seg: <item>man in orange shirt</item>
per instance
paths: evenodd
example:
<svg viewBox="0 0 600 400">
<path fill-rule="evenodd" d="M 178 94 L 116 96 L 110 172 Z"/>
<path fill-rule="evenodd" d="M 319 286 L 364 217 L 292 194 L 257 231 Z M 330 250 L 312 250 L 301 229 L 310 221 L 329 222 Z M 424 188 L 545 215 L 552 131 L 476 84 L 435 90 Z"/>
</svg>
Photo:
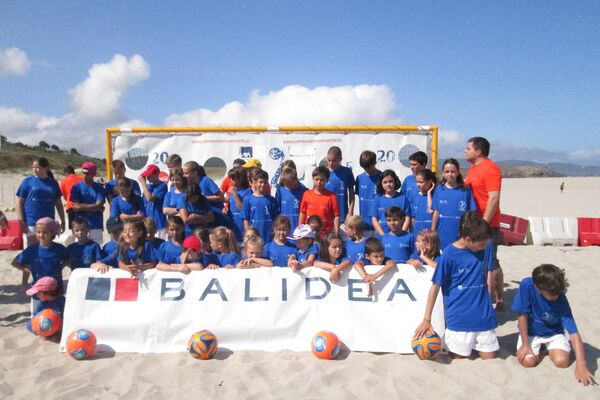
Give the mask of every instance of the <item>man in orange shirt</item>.
<svg viewBox="0 0 600 400">
<path fill-rule="evenodd" d="M 488 158 L 490 148 L 490 144 L 488 140 L 482 137 L 474 137 L 469 139 L 465 151 L 465 159 L 472 164 L 464 183 L 470 186 L 477 206 L 478 213 L 489 223 L 493 230 L 493 242 L 494 252 L 493 256 L 496 267 L 492 272 L 494 280 L 494 286 L 492 289 L 492 300 L 496 299 L 496 310 L 503 311 L 505 307 L 503 297 L 504 292 L 503 283 L 503 272 L 497 258 L 497 247 L 499 243 L 500 209 L 499 205 L 500 201 L 500 197 L 502 176 L 500 169 L 493 161 Z"/>
<path fill-rule="evenodd" d="M 329 179 L 330 171 L 325 167 L 318 167 L 314 169 L 312 174 L 314 186 L 312 190 L 305 191 L 300 202 L 299 219 L 298 224 L 300 225 L 305 223 L 307 219 L 313 215 L 317 215 L 321 218 L 323 227 L 320 233 L 322 237 L 331 232 L 339 232 L 340 222 L 340 214 L 336 195 L 325 188 L 325 185 Z"/>
<path fill-rule="evenodd" d="M 70 228 L 72 220 L 74 211 L 72 209 L 72 203 L 70 199 L 71 190 L 74 185 L 84 180 L 82 176 L 75 174 L 74 166 L 68 165 L 63 170 L 65 177 L 61 180 L 60 185 L 60 189 L 66 201 L 66 211 L 68 218 L 68 225 Z"/>
</svg>

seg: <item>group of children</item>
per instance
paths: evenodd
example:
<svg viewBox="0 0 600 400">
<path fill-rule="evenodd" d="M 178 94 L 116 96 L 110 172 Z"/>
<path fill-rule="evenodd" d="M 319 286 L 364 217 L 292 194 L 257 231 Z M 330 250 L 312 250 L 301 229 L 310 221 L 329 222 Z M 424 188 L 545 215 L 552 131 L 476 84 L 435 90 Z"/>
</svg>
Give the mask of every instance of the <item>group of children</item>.
<svg viewBox="0 0 600 400">
<path fill-rule="evenodd" d="M 374 281 L 400 264 L 408 264 L 418 269 L 426 265 L 435 268 L 423 322 L 415 331 L 417 338 L 431 329 L 431 313 L 440 289 L 444 298 L 446 328 L 444 339 L 451 354 L 456 358 L 468 357 L 474 349 L 484 358 L 494 358 L 499 347 L 494 330 L 497 324 L 490 294 L 490 270 L 494 268 L 490 241 L 492 234 L 489 224 L 477 214 L 472 194 L 464 184 L 457 160 L 449 159 L 442 164 L 442 181 L 437 185 L 435 174 L 425 167 L 428 158 L 421 151 L 410 156 L 412 174 L 402 184 L 393 170 L 377 171 L 375 153 L 366 150 L 360 155 L 360 164 L 366 171 L 356 178 L 341 170 L 341 151 L 335 147 L 328 152 L 328 167 L 316 167 L 312 173 L 313 188 L 309 190 L 300 183 L 293 161 L 281 166 L 281 180 L 274 197 L 270 193 L 267 174 L 256 160 L 230 170 L 226 198 L 195 161 L 170 169 L 171 188 L 166 193 L 161 207 L 166 217 L 165 240 L 156 237 L 157 229 L 153 219 L 145 216 L 132 194 L 133 190 L 128 178 L 120 177 L 116 185 L 119 194 L 112 199 L 111 217 L 106 224 L 112 239 L 101 248 L 88 238 L 89 229 L 85 220 L 74 218 L 71 226 L 76 242 L 66 248 L 51 241 L 61 227 L 49 218 L 42 218 L 34 225 L 38 244 L 29 247 L 15 258 L 13 265 L 32 274 L 35 288 L 42 276 L 56 279 L 56 297 L 40 296 L 43 291 L 33 291 L 32 311 L 45 301 L 55 301 L 62 292 L 62 267 L 91 268 L 101 272 L 114 268 L 126 269 L 133 276 L 149 268 L 188 274 L 194 270 L 225 268 L 287 267 L 296 270 L 312 266 L 328 271 L 332 282 L 339 281 L 344 270 L 354 267 L 367 285 L 371 296 Z M 569 343 L 563 333 L 564 328 L 570 333 L 577 360 L 576 378 L 585 384 L 592 382 L 592 376 L 586 366 L 582 343 L 564 295 L 564 274 L 555 266 L 539 266 L 522 284 L 513 307 L 519 314 L 519 341 L 517 355 L 520 363 L 529 368 L 540 361 L 540 346 L 545 345 L 557 367 L 568 365 Z M 354 192 L 360 199 L 360 215 L 353 214 Z M 366 265 L 380 266 L 376 269 L 365 269 Z"/>
</svg>

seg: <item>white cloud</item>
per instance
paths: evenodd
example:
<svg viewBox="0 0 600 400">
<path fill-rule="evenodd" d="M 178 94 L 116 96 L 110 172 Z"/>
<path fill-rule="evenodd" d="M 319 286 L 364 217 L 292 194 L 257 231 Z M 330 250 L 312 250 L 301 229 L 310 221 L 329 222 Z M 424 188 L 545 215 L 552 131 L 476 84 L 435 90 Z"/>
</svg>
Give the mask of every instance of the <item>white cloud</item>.
<svg viewBox="0 0 600 400">
<path fill-rule="evenodd" d="M 464 146 L 466 142 L 466 137 L 457 131 L 440 129 L 439 134 L 439 142 L 442 144 L 459 144 L 462 146 Z"/>
<path fill-rule="evenodd" d="M 108 120 L 121 119 L 125 117 L 120 107 L 120 99 L 129 88 L 150 77 L 150 65 L 139 55 L 135 55 L 128 59 L 124 55 L 116 54 L 110 62 L 102 64 L 95 64 L 89 70 L 88 78 L 69 91 L 72 98 L 73 113 L 79 117 L 95 120 Z"/>
<path fill-rule="evenodd" d="M 180 114 L 170 114 L 165 121 L 166 126 L 239 125 L 317 125 L 340 124 L 348 125 L 369 124 L 398 124 L 401 120 L 394 113 L 396 105 L 392 91 L 385 85 L 368 85 L 308 88 L 298 85 L 289 85 L 278 91 L 272 91 L 263 95 L 257 90 L 251 92 L 247 102 L 241 103 L 236 101 L 228 103 L 216 111 L 203 108 Z"/>
<path fill-rule="evenodd" d="M 13 141 L 18 141 L 29 144 L 36 144 L 43 140 L 64 149 L 75 147 L 82 153 L 101 157 L 104 156 L 104 133 L 107 126 L 142 126 L 146 124 L 142 121 L 130 118 L 121 110 L 120 101 L 127 90 L 149 77 L 150 67 L 141 56 L 135 55 L 129 59 L 121 55 L 115 55 L 110 62 L 103 64 L 96 64 L 90 68 L 88 78 L 69 91 L 72 97 L 73 111 L 60 117 L 46 116 L 35 113 L 30 113 L 18 108 L 0 107 L 0 133 Z"/>
<path fill-rule="evenodd" d="M 14 47 L 10 48 L 0 49 L 0 77 L 13 75 L 22 76 L 27 74 L 31 65 L 26 53 L 18 48 Z"/>
</svg>

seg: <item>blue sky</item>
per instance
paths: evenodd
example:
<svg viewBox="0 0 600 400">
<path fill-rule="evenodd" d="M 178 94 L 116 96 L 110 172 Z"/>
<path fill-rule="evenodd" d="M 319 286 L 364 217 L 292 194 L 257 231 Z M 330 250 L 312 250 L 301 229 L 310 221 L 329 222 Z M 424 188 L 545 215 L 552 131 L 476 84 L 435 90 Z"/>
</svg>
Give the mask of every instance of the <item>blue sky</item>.
<svg viewBox="0 0 600 400">
<path fill-rule="evenodd" d="M 233 124 L 250 121 L 268 124 L 276 111 L 279 121 L 333 122 L 435 124 L 442 128 L 441 154 L 457 155 L 469 136 L 481 135 L 490 139 L 496 159 L 527 158 L 539 161 L 567 161 L 593 165 L 600 152 L 600 1 L 594 1 L 461 1 L 233 1 L 213 2 L 115 1 L 91 2 L 5 1 L 0 6 L 0 132 L 10 138 L 36 143 L 42 138 L 66 146 L 69 134 L 76 132 L 100 139 L 103 127 L 125 124 L 207 123 Z M 272 106 L 284 97 L 289 102 L 297 101 L 304 114 L 287 116 L 294 111 Z M 366 85 L 366 98 L 377 110 L 352 104 L 360 85 Z M 311 108 L 303 103 L 334 96 L 332 110 Z M 81 141 L 82 150 L 95 151 L 94 139 Z M 90 72 L 93 65 L 102 66 L 97 73 Z"/>
</svg>

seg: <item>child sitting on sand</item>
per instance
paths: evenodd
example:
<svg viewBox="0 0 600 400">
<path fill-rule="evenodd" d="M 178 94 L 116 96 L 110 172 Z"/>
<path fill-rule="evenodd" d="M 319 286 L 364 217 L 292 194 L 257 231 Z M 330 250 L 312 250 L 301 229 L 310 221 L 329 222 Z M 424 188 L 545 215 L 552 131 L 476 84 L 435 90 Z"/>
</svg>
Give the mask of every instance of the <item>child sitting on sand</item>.
<svg viewBox="0 0 600 400">
<path fill-rule="evenodd" d="M 528 368 L 534 367 L 541 361 L 540 352 L 541 347 L 545 346 L 554 365 L 559 368 L 569 367 L 571 346 L 565 334 L 565 329 L 569 334 L 571 343 L 574 349 L 576 362 L 575 375 L 577 381 L 587 386 L 594 382 L 592 373 L 587 369 L 583 342 L 579 333 L 567 299 L 565 295 L 566 283 L 564 271 L 551 264 L 542 264 L 534 269 L 531 277 L 523 278 L 512 306 L 513 310 L 519 313 L 518 320 L 519 337 L 517 345 L 517 358 L 522 366 Z"/>
</svg>

